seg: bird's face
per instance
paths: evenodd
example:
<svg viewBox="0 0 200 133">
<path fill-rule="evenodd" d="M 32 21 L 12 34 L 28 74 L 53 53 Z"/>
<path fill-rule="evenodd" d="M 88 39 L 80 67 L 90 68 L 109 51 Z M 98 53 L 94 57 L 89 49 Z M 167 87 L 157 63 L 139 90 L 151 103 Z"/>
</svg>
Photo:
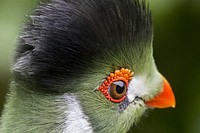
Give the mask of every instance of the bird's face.
<svg viewBox="0 0 200 133">
<path fill-rule="evenodd" d="M 16 80 L 28 86 L 32 89 L 42 90 L 50 95 L 52 91 L 58 95 L 63 94 L 67 96 L 67 101 L 60 100 L 67 103 L 66 111 L 68 115 L 73 114 L 71 119 L 66 118 L 69 123 L 77 118 L 87 119 L 95 132 L 126 132 L 134 122 L 135 124 L 148 108 L 156 107 L 161 108 L 175 106 L 174 96 L 169 84 L 158 71 L 154 62 L 152 46 L 153 38 L 151 14 L 144 2 L 137 0 L 115 0 L 73 0 L 53 0 L 49 3 L 38 7 L 35 14 L 31 16 L 31 23 L 25 28 L 25 32 L 22 34 L 15 59 L 15 63 L 13 67 L 13 72 Z M 81 116 L 73 118 L 76 114 Z M 75 113 L 79 108 L 80 112 Z"/>
<path fill-rule="evenodd" d="M 137 55 L 133 54 L 136 53 L 138 49 L 125 49 L 117 52 L 123 53 L 120 58 L 115 55 L 109 54 L 104 60 L 98 61 L 94 61 L 98 64 L 93 64 L 97 69 L 88 75 L 84 83 L 76 94 L 77 97 L 81 102 L 84 111 L 88 117 L 93 127 L 96 131 L 111 132 L 124 132 L 128 130 L 133 123 L 137 123 L 140 118 L 145 112 L 147 109 L 157 107 L 157 108 L 174 107 L 175 103 L 174 96 L 170 87 L 167 81 L 158 71 L 155 65 L 154 60 L 152 54 L 152 49 L 151 45 L 147 45 L 150 47 L 144 49 L 144 54 Z M 112 53 L 115 51 L 108 51 Z"/>
</svg>

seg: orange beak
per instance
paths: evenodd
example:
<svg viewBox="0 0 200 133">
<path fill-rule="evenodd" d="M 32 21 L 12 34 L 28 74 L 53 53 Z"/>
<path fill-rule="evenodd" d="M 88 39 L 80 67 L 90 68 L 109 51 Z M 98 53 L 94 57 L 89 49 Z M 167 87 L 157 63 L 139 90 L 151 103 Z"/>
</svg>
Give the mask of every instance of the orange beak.
<svg viewBox="0 0 200 133">
<path fill-rule="evenodd" d="M 171 107 L 175 108 L 176 104 L 175 100 L 175 96 L 174 95 L 171 87 L 168 81 L 163 77 L 163 89 L 160 94 L 159 94 L 149 101 L 146 102 L 146 105 L 150 107 L 159 108 L 166 108 Z"/>
</svg>

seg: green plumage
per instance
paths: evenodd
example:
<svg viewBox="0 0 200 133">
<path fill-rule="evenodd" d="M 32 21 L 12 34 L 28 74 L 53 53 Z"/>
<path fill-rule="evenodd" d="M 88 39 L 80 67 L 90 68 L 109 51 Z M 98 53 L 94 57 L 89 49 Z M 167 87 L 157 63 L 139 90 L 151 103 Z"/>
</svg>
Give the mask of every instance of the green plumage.
<svg viewBox="0 0 200 133">
<path fill-rule="evenodd" d="M 137 123 L 147 108 L 143 101 L 136 101 L 136 103 L 129 103 L 128 107 L 122 111 L 119 111 L 119 103 L 114 103 L 106 99 L 97 89 L 102 83 L 105 78 L 112 72 L 122 67 L 130 69 L 134 72 L 134 78 L 145 84 L 141 90 L 147 88 L 145 92 L 139 92 L 136 95 L 143 97 L 147 100 L 153 97 L 156 93 L 160 91 L 161 83 L 161 78 L 154 63 L 152 45 L 153 37 L 151 21 L 151 14 L 144 1 L 134 0 L 98 0 L 94 1 L 90 0 L 53 0 L 48 4 L 43 4 L 36 9 L 35 13 L 31 18 L 31 23 L 25 27 L 19 42 L 13 67 L 13 78 L 1 121 L 0 132 L 4 133 L 41 132 L 55 133 L 64 132 L 81 132 L 79 128 L 74 125 L 73 129 L 67 124 L 71 106 L 73 100 L 77 101 L 81 107 L 81 112 L 86 116 L 80 118 L 88 121 L 90 129 L 94 132 L 109 133 L 113 132 L 117 133 L 127 132 L 133 123 Z M 88 129 L 83 129 L 82 133 L 90 130 Z M 140 86 L 135 85 L 137 90 Z M 69 100 L 74 97 L 76 99 Z"/>
</svg>

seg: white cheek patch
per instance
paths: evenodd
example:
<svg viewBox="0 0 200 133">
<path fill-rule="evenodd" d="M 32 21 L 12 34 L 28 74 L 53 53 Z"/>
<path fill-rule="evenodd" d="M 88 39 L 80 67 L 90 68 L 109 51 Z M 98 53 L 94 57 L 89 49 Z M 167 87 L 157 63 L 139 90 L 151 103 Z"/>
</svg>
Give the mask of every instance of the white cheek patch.
<svg viewBox="0 0 200 133">
<path fill-rule="evenodd" d="M 145 85 L 144 81 L 146 80 L 142 78 L 144 77 L 134 77 L 130 82 L 128 88 L 127 97 L 130 103 L 131 102 L 135 99 L 136 96 L 140 96 L 139 97 L 147 94 L 148 93 L 147 88 Z"/>
<path fill-rule="evenodd" d="M 67 109 L 64 113 L 66 114 L 66 118 L 65 123 L 64 133 L 74 132 L 79 133 L 91 133 L 93 132 L 90 122 L 87 120 L 89 119 L 84 113 L 82 110 L 82 108 L 78 100 L 77 100 L 75 95 L 68 95 L 68 94 L 63 97 L 66 99 L 67 105 Z"/>
<path fill-rule="evenodd" d="M 162 79 L 159 73 L 158 72 L 156 73 L 150 77 L 140 76 L 134 77 L 129 83 L 127 95 L 127 97 L 130 103 L 131 102 L 135 99 L 136 96 L 140 97 L 145 100 L 149 100 L 150 99 L 160 92 L 162 88 Z"/>
</svg>

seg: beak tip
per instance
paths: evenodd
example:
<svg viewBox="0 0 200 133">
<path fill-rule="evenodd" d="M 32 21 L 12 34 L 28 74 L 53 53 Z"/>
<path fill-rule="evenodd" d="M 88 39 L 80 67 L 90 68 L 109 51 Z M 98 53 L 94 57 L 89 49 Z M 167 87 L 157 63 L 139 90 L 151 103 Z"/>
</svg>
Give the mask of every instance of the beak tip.
<svg viewBox="0 0 200 133">
<path fill-rule="evenodd" d="M 176 103 L 174 102 L 171 107 L 174 108 L 176 107 Z M 174 101 L 175 101 L 175 100 L 174 99 Z"/>
<path fill-rule="evenodd" d="M 173 108 L 174 108 L 177 106 L 175 105 L 170 106 Z"/>
</svg>

